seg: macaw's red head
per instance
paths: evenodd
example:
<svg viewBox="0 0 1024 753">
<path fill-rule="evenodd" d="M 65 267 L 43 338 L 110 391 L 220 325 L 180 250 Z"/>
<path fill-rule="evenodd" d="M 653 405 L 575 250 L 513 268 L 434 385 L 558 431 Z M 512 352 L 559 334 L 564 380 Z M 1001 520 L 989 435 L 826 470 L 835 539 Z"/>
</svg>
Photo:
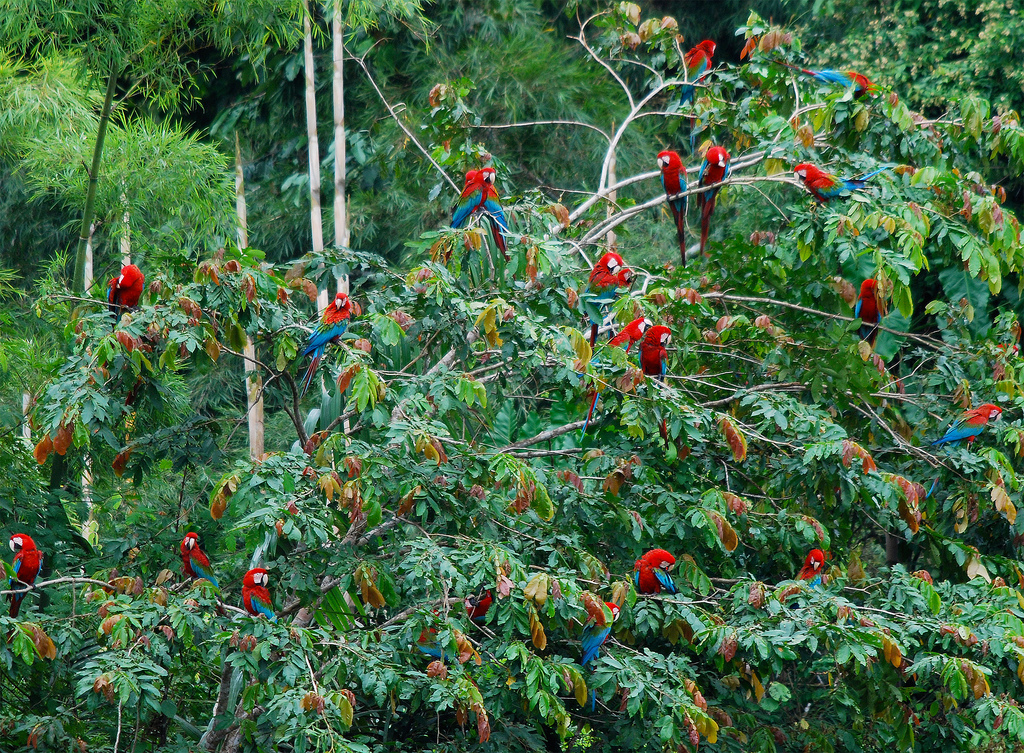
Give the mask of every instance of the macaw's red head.
<svg viewBox="0 0 1024 753">
<path fill-rule="evenodd" d="M 667 326 L 661 325 L 657 325 L 648 329 L 644 337 L 642 344 L 644 350 L 648 350 L 652 348 L 665 348 L 671 341 L 671 331 Z"/>
<path fill-rule="evenodd" d="M 141 290 L 144 284 L 144 276 L 139 267 L 133 264 L 129 264 L 122 268 L 118 281 L 118 287 L 122 289 L 137 289 Z"/>
<path fill-rule="evenodd" d="M 485 182 L 493 186 L 496 179 L 496 172 L 494 168 L 490 167 L 484 167 L 479 172 L 479 177 Z"/>
<path fill-rule="evenodd" d="M 730 156 L 725 148 L 720 146 L 712 146 L 707 151 L 705 155 L 705 159 L 709 165 L 716 166 L 723 169 L 728 163 Z"/>
<path fill-rule="evenodd" d="M 986 403 L 979 406 L 975 411 L 978 415 L 988 421 L 993 421 L 1000 418 L 1002 411 L 1000 407 L 990 403 Z"/>
<path fill-rule="evenodd" d="M 16 533 L 11 536 L 9 543 L 11 550 L 16 554 L 23 551 L 29 552 L 34 551 L 36 547 L 32 538 L 25 534 L 20 533 Z"/>
<path fill-rule="evenodd" d="M 620 611 L 620 607 L 616 604 L 612 602 L 604 602 L 611 612 L 612 616 L 612 621 L 615 621 L 619 615 Z"/>
<path fill-rule="evenodd" d="M 181 543 L 180 549 L 183 556 L 187 555 L 191 551 L 199 549 L 199 536 L 194 532 L 188 532 Z"/>
<path fill-rule="evenodd" d="M 260 568 L 255 568 L 248 571 L 244 577 L 243 584 L 245 588 L 267 587 L 269 583 L 269 578 L 267 570 Z"/>
<path fill-rule="evenodd" d="M 641 559 L 645 561 L 650 567 L 659 568 L 668 571 L 675 565 L 676 561 L 673 555 L 663 549 L 653 549 L 644 554 Z"/>
<path fill-rule="evenodd" d="M 666 150 L 659 153 L 657 157 L 658 168 L 664 172 L 678 172 L 681 170 L 685 171 L 680 156 L 676 151 Z"/>
<path fill-rule="evenodd" d="M 642 337 L 653 325 L 653 321 L 645 317 L 640 319 L 636 320 L 636 327 L 639 333 Z"/>
<path fill-rule="evenodd" d="M 480 175 L 480 170 L 470 170 L 465 173 L 464 188 L 467 188 L 471 185 L 477 182 L 480 178 L 479 173 Z"/>
<path fill-rule="evenodd" d="M 616 278 L 619 285 L 628 285 L 633 278 L 633 271 L 628 267 L 626 267 L 623 259 L 617 252 L 608 252 L 602 256 L 595 268 L 598 270 L 607 270 L 608 274 Z"/>
<path fill-rule="evenodd" d="M 710 61 L 716 51 L 716 43 L 711 40 L 704 40 L 698 44 L 695 49 L 701 49 Z"/>
<path fill-rule="evenodd" d="M 795 166 L 794 171 L 797 176 L 798 177 L 805 182 L 817 179 L 823 176 L 824 174 L 820 169 L 809 163 L 802 163 Z"/>
<path fill-rule="evenodd" d="M 352 314 L 352 303 L 347 295 L 344 293 L 338 292 L 332 304 L 337 312 L 343 314 L 342 318 L 346 318 Z"/>
<path fill-rule="evenodd" d="M 808 573 L 816 575 L 824 565 L 826 557 L 823 551 L 819 549 L 813 549 L 807 554 L 801 574 Z"/>
<path fill-rule="evenodd" d="M 870 277 L 862 282 L 860 290 L 860 299 L 867 299 L 876 296 L 877 285 L 877 281 Z"/>
</svg>

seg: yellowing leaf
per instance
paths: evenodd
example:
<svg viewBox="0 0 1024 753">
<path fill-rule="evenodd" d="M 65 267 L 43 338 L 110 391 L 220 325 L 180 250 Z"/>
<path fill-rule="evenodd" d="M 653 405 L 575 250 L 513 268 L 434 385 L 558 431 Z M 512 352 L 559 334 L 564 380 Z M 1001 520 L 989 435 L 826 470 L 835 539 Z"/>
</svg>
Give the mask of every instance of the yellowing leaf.
<svg viewBox="0 0 1024 753">
<path fill-rule="evenodd" d="M 474 324 L 475 328 L 482 325 L 489 347 L 494 348 L 502 347 L 502 341 L 497 331 L 497 309 L 495 304 L 491 304 L 486 307 L 478 316 Z"/>
<path fill-rule="evenodd" d="M 529 613 L 530 619 L 530 624 L 531 638 L 532 642 L 537 649 L 543 651 L 546 647 L 547 640 L 544 628 L 535 609 L 531 608 Z"/>
<path fill-rule="evenodd" d="M 971 556 L 966 565 L 966 572 L 969 579 L 977 577 L 983 578 L 986 582 L 991 583 L 992 580 L 986 569 L 977 556 Z"/>
<path fill-rule="evenodd" d="M 1004 487 L 998 485 L 992 487 L 991 494 L 991 498 L 997 511 L 1003 514 L 1009 524 L 1014 525 L 1016 517 L 1016 509 Z"/>
<path fill-rule="evenodd" d="M 719 427 L 723 434 L 732 452 L 735 461 L 739 463 L 745 460 L 747 453 L 747 443 L 743 434 L 728 417 L 722 416 L 718 422 Z"/>
<path fill-rule="evenodd" d="M 543 607 L 547 600 L 549 583 L 549 576 L 544 573 L 538 573 L 531 578 L 524 590 L 524 597 L 539 607 Z"/>
<path fill-rule="evenodd" d="M 592 350 L 588 339 L 579 331 L 573 328 L 566 328 L 566 331 L 569 336 L 571 344 L 575 353 L 580 366 L 580 371 L 585 370 L 592 357 Z"/>
</svg>

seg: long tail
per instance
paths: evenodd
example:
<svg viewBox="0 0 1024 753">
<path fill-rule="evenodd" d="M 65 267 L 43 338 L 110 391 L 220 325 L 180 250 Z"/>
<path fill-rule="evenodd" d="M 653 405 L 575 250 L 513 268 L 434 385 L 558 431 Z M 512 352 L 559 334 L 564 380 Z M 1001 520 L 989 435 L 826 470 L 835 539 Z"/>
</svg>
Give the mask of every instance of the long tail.
<svg viewBox="0 0 1024 753">
<path fill-rule="evenodd" d="M 686 263 L 685 220 L 683 212 L 676 210 L 673 206 L 672 210 L 676 222 L 677 236 L 681 257 L 681 264 L 685 269 Z"/>
<path fill-rule="evenodd" d="M 317 370 L 323 354 L 324 353 L 315 351 L 314 352 L 301 384 L 300 398 L 305 395 L 311 383 L 313 377 Z"/>
<path fill-rule="evenodd" d="M 594 323 L 591 325 L 590 344 L 592 349 L 596 346 L 596 342 L 599 328 L 599 323 Z"/>
<path fill-rule="evenodd" d="M 773 61 L 778 64 L 796 71 L 803 73 L 814 76 L 816 72 L 778 60 Z"/>
<path fill-rule="evenodd" d="M 710 219 L 715 207 L 716 196 L 713 192 L 710 198 L 706 199 L 702 207 L 701 214 L 701 228 L 700 251 L 703 255 L 705 252 L 710 226 Z"/>
<path fill-rule="evenodd" d="M 892 169 L 893 165 L 886 165 L 882 167 L 864 175 L 856 179 L 859 181 L 866 181 L 875 176 L 885 171 Z"/>
<path fill-rule="evenodd" d="M 492 215 L 488 215 L 493 238 L 496 245 L 503 255 L 506 262 L 510 259 L 507 249 L 504 233 L 509 229 L 502 226 L 500 222 Z"/>
<path fill-rule="evenodd" d="M 12 618 L 16 618 L 19 614 L 21 602 L 23 601 L 25 594 L 11 594 L 10 598 L 11 602 L 9 612 L 9 616 Z"/>
<path fill-rule="evenodd" d="M 599 395 L 598 391 L 595 388 L 593 399 L 590 406 L 586 420 L 581 432 L 580 441 L 582 442 L 586 434 L 590 422 L 591 422 Z"/>
<path fill-rule="evenodd" d="M 931 498 L 936 489 L 938 485 L 939 479 L 938 474 L 933 481 L 926 495 L 925 499 Z"/>
</svg>

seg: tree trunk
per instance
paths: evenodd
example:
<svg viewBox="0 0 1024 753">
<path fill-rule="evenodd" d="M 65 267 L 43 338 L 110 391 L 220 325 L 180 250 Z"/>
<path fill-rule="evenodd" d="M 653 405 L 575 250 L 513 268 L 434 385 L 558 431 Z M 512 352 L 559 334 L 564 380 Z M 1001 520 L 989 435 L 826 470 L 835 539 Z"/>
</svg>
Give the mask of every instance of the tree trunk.
<svg viewBox="0 0 1024 753">
<path fill-rule="evenodd" d="M 320 254 L 324 251 L 320 183 L 320 161 L 317 130 L 317 121 L 314 76 L 314 63 L 311 24 L 311 11 L 308 0 L 303 0 L 305 95 L 305 100 L 307 127 L 311 226 L 313 250 L 315 254 Z M 327 292 L 325 288 L 318 295 L 318 311 L 322 312 L 326 308 L 328 301 Z"/>
<path fill-rule="evenodd" d="M 108 78 L 108 82 L 99 122 L 87 192 L 77 251 L 72 291 L 75 295 L 83 295 L 85 291 L 85 279 L 87 248 L 90 239 L 95 211 L 95 198 L 98 181 L 98 177 L 106 131 L 109 120 L 114 95 L 116 88 L 117 75 L 112 73 Z"/>
<path fill-rule="evenodd" d="M 335 159 L 334 164 L 334 243 L 336 247 L 348 247 L 350 242 L 347 214 L 346 197 L 346 145 L 343 66 L 344 53 L 343 44 L 343 30 L 340 0 L 336 0 L 332 12 L 333 87 Z M 337 279 L 337 291 L 349 294 L 349 277 L 345 275 Z"/>
<path fill-rule="evenodd" d="M 88 292 L 92 288 L 94 281 L 94 249 L 93 242 L 96 226 L 96 222 L 91 222 L 87 240 L 84 272 L 83 291 Z"/>
<path fill-rule="evenodd" d="M 262 395 L 262 378 L 256 367 L 254 342 L 247 333 L 243 352 L 246 390 L 250 458 L 255 461 L 260 459 L 264 453 L 265 426 L 264 421 L 264 405 Z M 244 187 L 244 174 L 237 131 L 235 135 L 236 159 L 235 171 L 236 195 L 236 209 L 238 221 L 237 235 L 239 248 L 243 249 L 248 247 L 247 232 L 247 214 Z"/>
</svg>

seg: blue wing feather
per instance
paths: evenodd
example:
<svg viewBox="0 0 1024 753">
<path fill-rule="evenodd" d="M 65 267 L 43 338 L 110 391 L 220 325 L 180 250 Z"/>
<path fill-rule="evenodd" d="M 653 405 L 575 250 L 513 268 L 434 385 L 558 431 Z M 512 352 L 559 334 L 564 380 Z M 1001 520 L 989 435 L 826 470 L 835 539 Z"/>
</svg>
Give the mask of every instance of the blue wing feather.
<svg viewBox="0 0 1024 753">
<path fill-rule="evenodd" d="M 845 72 L 828 69 L 821 70 L 812 72 L 813 77 L 821 82 L 835 84 L 847 88 L 851 86 L 854 82 Z"/>
<path fill-rule="evenodd" d="M 277 619 L 275 614 L 270 606 L 262 601 L 258 596 L 253 595 L 249 597 L 251 603 L 258 613 L 266 617 L 272 621 L 277 623 Z"/>
<path fill-rule="evenodd" d="M 677 594 L 677 589 L 669 573 L 660 568 L 653 568 L 654 574 L 664 590 L 672 594 Z"/>
<path fill-rule="evenodd" d="M 858 298 L 857 302 L 856 302 L 854 310 L 855 318 L 860 318 L 860 314 L 862 307 L 862 303 L 863 303 L 862 299 Z"/>
<path fill-rule="evenodd" d="M 949 427 L 944 435 L 938 440 L 932 443 L 932 447 L 947 443 L 955 445 L 963 440 L 976 437 L 983 431 L 984 427 L 980 427 L 964 426 L 962 419 Z"/>
<path fill-rule="evenodd" d="M 602 628 L 593 625 L 585 629 L 581 641 L 583 652 L 580 665 L 585 666 L 596 658 L 601 647 L 607 638 L 611 631 L 610 626 Z"/>
<path fill-rule="evenodd" d="M 313 354 L 314 357 L 323 355 L 327 344 L 336 338 L 339 338 L 347 331 L 348 321 L 344 321 L 330 325 L 320 324 L 317 327 L 310 335 L 305 348 L 302 354 L 303 357 Z M 314 351 L 320 351 L 316 354 Z"/>
<path fill-rule="evenodd" d="M 468 218 L 479 205 L 482 197 L 482 189 L 477 189 L 460 200 L 453 212 L 452 228 L 461 228 Z"/>
<path fill-rule="evenodd" d="M 215 588 L 219 588 L 219 584 L 216 578 L 213 574 L 211 570 L 205 567 L 194 559 L 192 559 L 191 563 L 193 571 L 201 578 L 209 581 Z"/>
</svg>

